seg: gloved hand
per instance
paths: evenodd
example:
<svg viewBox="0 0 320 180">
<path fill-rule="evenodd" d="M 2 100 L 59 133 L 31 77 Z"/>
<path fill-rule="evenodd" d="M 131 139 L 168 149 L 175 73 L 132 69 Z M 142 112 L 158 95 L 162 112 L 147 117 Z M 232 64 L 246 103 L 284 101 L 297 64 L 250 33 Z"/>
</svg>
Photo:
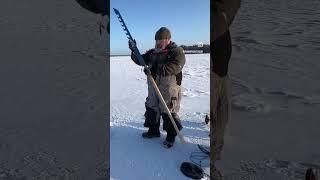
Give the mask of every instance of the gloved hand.
<svg viewBox="0 0 320 180">
<path fill-rule="evenodd" d="M 150 71 L 151 67 L 152 66 L 145 66 L 143 71 L 145 71 L 143 72 L 147 75 L 151 75 L 151 69 Z"/>
<path fill-rule="evenodd" d="M 135 38 L 133 41 L 129 40 L 128 42 L 129 48 L 132 52 L 133 51 L 135 46 L 136 46 L 136 43 Z"/>
</svg>

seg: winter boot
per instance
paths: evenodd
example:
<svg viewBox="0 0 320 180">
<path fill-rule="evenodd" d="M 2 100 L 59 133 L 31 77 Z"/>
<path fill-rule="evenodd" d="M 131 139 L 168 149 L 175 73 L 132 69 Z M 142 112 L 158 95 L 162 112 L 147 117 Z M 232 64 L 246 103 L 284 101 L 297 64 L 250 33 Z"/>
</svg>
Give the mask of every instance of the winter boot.
<svg viewBox="0 0 320 180">
<path fill-rule="evenodd" d="M 164 147 L 167 148 L 171 148 L 173 145 L 175 141 L 175 136 L 176 138 L 177 134 L 174 128 L 173 124 L 172 124 L 168 114 L 162 114 L 163 122 L 163 129 L 167 132 L 167 136 L 165 141 L 163 143 Z M 182 125 L 181 125 L 179 117 L 176 113 L 172 113 L 172 116 L 180 132 L 181 128 L 182 130 Z"/>
<path fill-rule="evenodd" d="M 172 147 L 174 143 L 175 142 L 172 142 L 165 140 L 163 143 L 164 148 L 167 148 L 168 149 Z"/>
<path fill-rule="evenodd" d="M 142 133 L 142 137 L 145 138 L 155 138 L 160 137 L 160 133 L 159 128 L 148 128 L 150 129 L 146 132 Z"/>
</svg>

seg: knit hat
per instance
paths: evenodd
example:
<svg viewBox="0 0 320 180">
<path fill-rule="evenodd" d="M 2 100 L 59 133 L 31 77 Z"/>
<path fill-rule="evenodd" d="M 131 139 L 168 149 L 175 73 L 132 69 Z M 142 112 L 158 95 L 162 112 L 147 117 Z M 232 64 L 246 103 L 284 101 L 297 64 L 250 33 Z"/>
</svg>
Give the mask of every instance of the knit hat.
<svg viewBox="0 0 320 180">
<path fill-rule="evenodd" d="M 171 39 L 171 34 L 168 28 L 164 27 L 162 27 L 156 32 L 155 36 L 155 40 Z"/>
</svg>

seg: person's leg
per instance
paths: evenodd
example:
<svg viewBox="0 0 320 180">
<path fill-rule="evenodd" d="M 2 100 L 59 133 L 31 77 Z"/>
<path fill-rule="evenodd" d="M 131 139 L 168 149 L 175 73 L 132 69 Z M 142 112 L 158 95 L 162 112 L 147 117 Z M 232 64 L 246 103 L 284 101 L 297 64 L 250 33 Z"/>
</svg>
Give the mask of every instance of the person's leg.
<svg viewBox="0 0 320 180">
<path fill-rule="evenodd" d="M 216 140 L 215 131 L 215 123 L 217 116 L 217 111 L 219 95 L 218 93 L 219 89 L 218 85 L 219 86 L 220 86 L 219 81 L 216 81 L 215 78 L 217 78 L 212 76 L 214 75 L 211 75 L 210 78 L 210 164 L 211 176 L 213 173 L 214 168 L 215 170 L 215 163 L 217 159 L 217 153 L 215 149 L 216 149 L 214 145 L 215 145 L 215 138 Z"/>
<path fill-rule="evenodd" d="M 228 75 L 221 80 L 220 97 L 218 103 L 216 120 L 214 124 L 215 125 L 214 130 L 214 136 L 216 137 L 214 143 L 214 151 L 216 154 L 217 159 L 220 159 L 222 148 L 223 150 L 224 142 L 224 136 L 227 124 L 230 118 L 231 104 L 230 105 L 231 87 Z"/>
<path fill-rule="evenodd" d="M 145 138 L 161 137 L 160 136 L 160 129 L 159 131 L 160 123 L 160 115 L 159 111 L 157 111 L 146 106 L 145 119 L 145 121 L 144 126 L 149 128 L 147 132 L 143 132 L 142 136 Z"/>
<path fill-rule="evenodd" d="M 159 87 L 160 90 L 173 118 L 179 130 L 183 129 L 182 128 L 181 122 L 179 117 L 177 113 L 178 113 L 180 109 L 181 95 L 181 88 L 180 86 L 176 84 L 176 80 L 175 76 L 169 76 L 165 77 L 162 77 L 162 82 Z M 163 120 L 163 128 L 167 133 L 166 142 L 165 140 L 164 145 L 169 148 L 173 145 L 173 144 L 177 135 L 177 134 L 171 121 L 168 114 L 165 110 L 165 109 L 166 108 L 161 105 L 160 107 L 161 113 Z"/>
<path fill-rule="evenodd" d="M 231 87 L 229 78 L 227 76 L 222 78 L 215 74 L 214 73 L 213 84 L 213 91 L 211 103 L 212 113 L 211 111 L 210 134 L 210 151 L 211 149 L 210 163 L 212 170 L 213 176 L 220 176 L 217 171 L 215 165 L 216 160 L 220 160 L 221 153 L 224 143 L 224 136 L 226 127 L 228 122 L 230 118 L 230 105 Z"/>
<path fill-rule="evenodd" d="M 156 93 L 153 88 L 151 84 L 148 79 L 148 96 L 146 99 L 145 105 L 146 111 L 144 115 L 145 117 L 145 121 L 144 126 L 149 128 L 148 131 L 143 133 L 142 136 L 146 138 L 160 137 L 160 129 L 159 131 L 160 123 L 160 113 L 158 103 L 158 99 Z"/>
<path fill-rule="evenodd" d="M 166 140 L 164 142 L 164 146 L 166 146 L 168 148 L 172 147 L 174 142 L 177 135 L 177 133 L 170 119 L 168 114 L 164 113 L 163 112 L 162 117 L 164 122 L 163 124 L 163 128 L 167 133 Z M 171 113 L 172 117 L 173 117 L 174 121 L 177 126 L 179 130 L 179 132 L 182 128 L 181 121 L 179 117 L 176 113 Z"/>
</svg>

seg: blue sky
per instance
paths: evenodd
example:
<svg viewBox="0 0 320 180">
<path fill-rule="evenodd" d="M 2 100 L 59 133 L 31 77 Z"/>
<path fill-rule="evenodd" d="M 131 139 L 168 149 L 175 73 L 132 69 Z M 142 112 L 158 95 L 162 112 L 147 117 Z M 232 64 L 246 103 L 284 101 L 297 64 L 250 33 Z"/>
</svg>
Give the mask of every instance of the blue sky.
<svg viewBox="0 0 320 180">
<path fill-rule="evenodd" d="M 111 12 L 110 10 L 111 18 L 111 25 L 110 23 L 111 33 L 110 40 L 111 54 L 129 54 L 128 41 L 116 16 L 113 10 L 114 7 L 119 10 L 132 36 L 136 39 L 138 48 L 142 54 L 147 50 L 154 47 L 154 34 L 160 27 L 164 26 L 169 28 L 171 32 L 172 40 L 178 44 L 191 45 L 195 44 L 199 42 L 209 44 L 210 33 L 209 20 L 209 0 L 130 0 L 111 0 Z"/>
</svg>

